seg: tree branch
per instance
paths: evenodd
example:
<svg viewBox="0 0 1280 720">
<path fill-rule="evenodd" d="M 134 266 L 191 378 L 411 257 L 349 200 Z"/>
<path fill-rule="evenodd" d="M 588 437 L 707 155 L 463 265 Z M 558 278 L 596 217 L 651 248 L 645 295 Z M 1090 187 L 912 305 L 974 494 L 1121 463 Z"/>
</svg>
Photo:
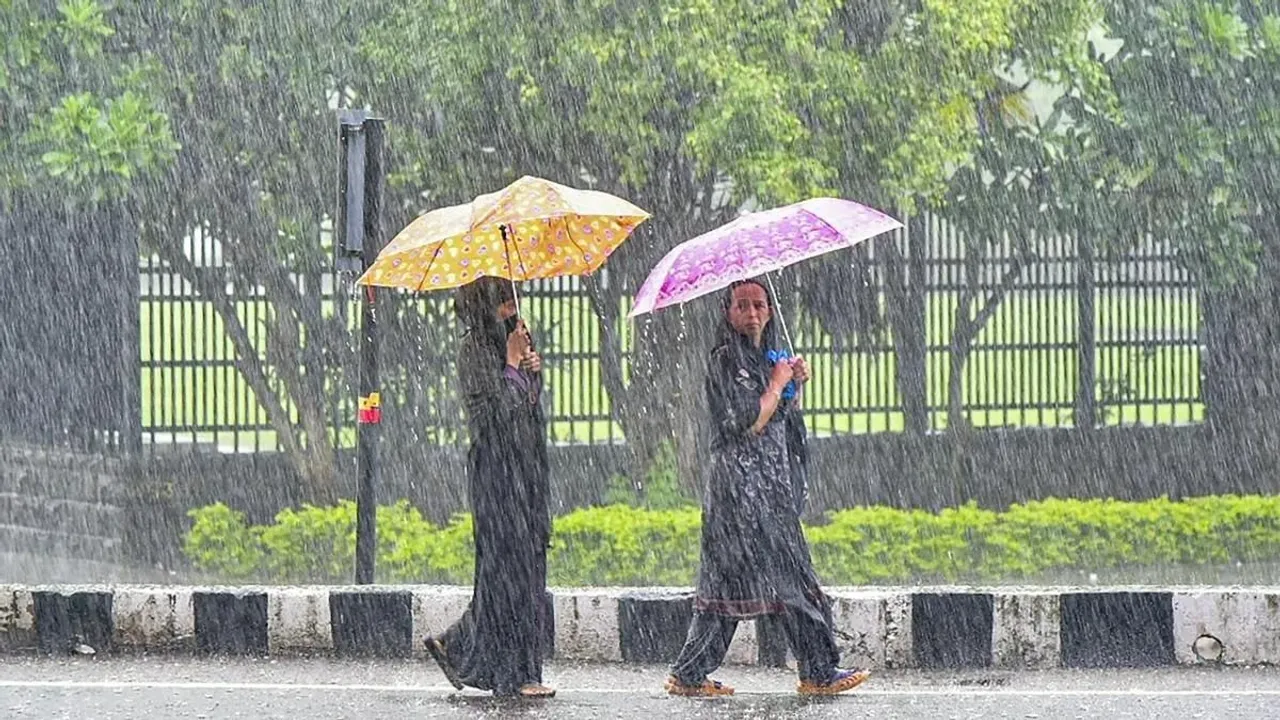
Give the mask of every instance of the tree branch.
<svg viewBox="0 0 1280 720">
<path fill-rule="evenodd" d="M 969 311 L 975 294 L 977 257 L 976 252 L 970 261 L 970 268 L 967 272 L 969 281 L 956 310 L 956 317 L 949 346 L 949 368 L 947 413 L 948 427 L 958 430 L 966 428 L 968 424 L 963 416 L 963 372 L 972 351 L 972 343 L 993 316 L 1020 275 L 1025 261 L 1023 254 L 1016 256 L 996 287 L 985 299 L 977 315 L 970 320 Z"/>
<path fill-rule="evenodd" d="M 169 246 L 157 247 L 158 254 L 176 271 L 191 283 L 199 295 L 211 303 L 222 318 L 224 328 L 236 351 L 233 366 L 241 373 L 265 411 L 269 422 L 276 431 L 280 442 L 286 452 L 295 455 L 301 452 L 301 446 L 295 429 L 289 421 L 288 414 L 272 390 L 261 359 L 237 313 L 234 306 L 222 287 L 223 280 L 212 273 L 198 269 L 185 254 Z"/>
<path fill-rule="evenodd" d="M 971 322 L 973 329 L 969 341 L 976 337 L 994 315 L 1010 290 L 1021 274 L 1026 260 L 1020 256 L 1015 258 L 1002 277 L 998 286 L 987 295 L 978 314 Z"/>
</svg>

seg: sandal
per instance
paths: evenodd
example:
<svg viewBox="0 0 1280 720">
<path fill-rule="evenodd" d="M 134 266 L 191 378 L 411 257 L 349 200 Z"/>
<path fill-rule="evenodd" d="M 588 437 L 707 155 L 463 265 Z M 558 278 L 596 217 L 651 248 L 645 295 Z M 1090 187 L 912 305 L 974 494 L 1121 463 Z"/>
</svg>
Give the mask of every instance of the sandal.
<svg viewBox="0 0 1280 720">
<path fill-rule="evenodd" d="M 811 681 L 801 681 L 798 686 L 798 692 L 803 695 L 836 695 L 856 688 L 870 677 L 870 672 L 862 669 L 849 669 L 847 670 L 837 670 L 831 680 L 825 683 L 815 683 Z"/>
<path fill-rule="evenodd" d="M 669 676 L 664 686 L 669 695 L 685 697 L 706 697 L 731 696 L 735 692 L 733 688 L 720 682 L 707 679 L 698 685 L 685 684 L 673 676 Z"/>
<path fill-rule="evenodd" d="M 519 694 L 525 698 L 553 698 L 556 694 L 556 690 L 540 683 L 530 683 L 520 687 Z"/>
</svg>

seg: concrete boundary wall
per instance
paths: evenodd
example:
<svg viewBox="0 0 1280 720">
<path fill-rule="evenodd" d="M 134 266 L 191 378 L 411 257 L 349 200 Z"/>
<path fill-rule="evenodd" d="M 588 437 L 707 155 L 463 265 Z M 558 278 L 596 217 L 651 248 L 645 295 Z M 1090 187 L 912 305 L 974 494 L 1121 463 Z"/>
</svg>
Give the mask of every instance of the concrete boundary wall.
<svg viewBox="0 0 1280 720">
<path fill-rule="evenodd" d="M 1280 588 L 1044 588 L 1026 589 L 938 588 L 828 589 L 844 663 L 872 668 L 992 668 L 1015 669 L 1138 667 L 1215 662 L 1230 664 L 1280 664 Z M 341 656 L 422 657 L 422 637 L 442 631 L 460 615 L 470 599 L 470 588 L 430 586 L 165 587 L 153 586 L 0 586 L 0 653 L 88 654 L 181 652 L 216 655 L 272 655 L 326 653 Z M 692 609 L 692 592 L 677 588 L 552 589 L 548 596 L 555 623 L 548 633 L 549 654 L 565 659 L 600 662 L 670 663 L 684 641 Z M 774 618 L 741 623 L 728 657 L 729 663 L 781 665 L 789 660 L 783 632 Z"/>
<path fill-rule="evenodd" d="M 116 504 L 125 470 L 120 460 L 93 454 L 0 442 L 0 554 L 73 559 L 117 564 L 122 562 L 123 512 Z M 23 577 L 10 575 L 0 568 L 0 577 L 11 581 Z"/>
</svg>

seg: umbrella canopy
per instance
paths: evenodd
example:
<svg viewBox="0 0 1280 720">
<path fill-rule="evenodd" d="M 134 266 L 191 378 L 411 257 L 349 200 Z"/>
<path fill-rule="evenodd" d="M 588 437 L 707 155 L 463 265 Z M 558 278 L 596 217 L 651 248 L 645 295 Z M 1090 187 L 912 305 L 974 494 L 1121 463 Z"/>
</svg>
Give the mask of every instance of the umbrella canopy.
<svg viewBox="0 0 1280 720">
<path fill-rule="evenodd" d="M 625 200 L 603 192 L 577 189 L 526 175 L 500 191 L 479 196 L 470 203 L 433 210 L 418 217 L 393 238 L 357 282 L 364 285 L 423 291 L 453 289 L 485 276 L 505 278 L 514 282 L 594 272 L 649 214 Z"/>
<path fill-rule="evenodd" d="M 852 247 L 874 236 L 903 227 L 901 223 L 888 215 L 855 202 L 833 198 L 816 198 L 770 210 L 744 215 L 725 225 L 678 245 L 655 266 L 637 293 L 630 317 L 691 300 L 727 287 L 737 281 L 755 278 L 807 259 L 839 249 Z"/>
</svg>

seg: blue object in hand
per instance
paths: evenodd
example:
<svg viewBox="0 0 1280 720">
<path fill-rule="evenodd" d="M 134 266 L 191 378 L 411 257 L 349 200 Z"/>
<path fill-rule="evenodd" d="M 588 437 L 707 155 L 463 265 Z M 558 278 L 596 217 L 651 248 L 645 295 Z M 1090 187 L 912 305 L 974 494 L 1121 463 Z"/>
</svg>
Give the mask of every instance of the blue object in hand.
<svg viewBox="0 0 1280 720">
<path fill-rule="evenodd" d="M 785 350 L 769 350 L 765 353 L 771 367 L 775 365 L 780 361 L 789 359 L 792 357 L 791 353 Z M 788 382 L 781 394 L 782 399 L 790 400 L 795 397 L 797 390 L 794 380 Z"/>
</svg>

